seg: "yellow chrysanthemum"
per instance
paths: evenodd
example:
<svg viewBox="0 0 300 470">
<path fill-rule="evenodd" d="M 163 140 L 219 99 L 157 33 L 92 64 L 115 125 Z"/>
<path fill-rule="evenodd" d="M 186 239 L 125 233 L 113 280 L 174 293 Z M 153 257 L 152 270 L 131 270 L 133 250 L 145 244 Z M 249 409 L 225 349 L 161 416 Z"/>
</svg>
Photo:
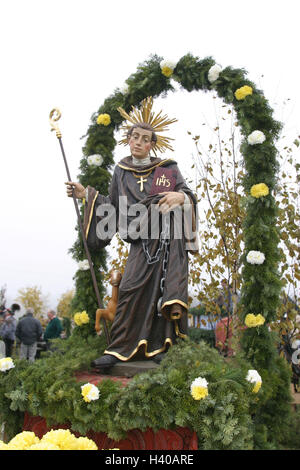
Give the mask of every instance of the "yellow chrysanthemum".
<svg viewBox="0 0 300 470">
<path fill-rule="evenodd" d="M 28 431 L 24 431 L 21 433 L 17 434 L 14 438 L 10 440 L 9 445 L 10 449 L 19 450 L 27 450 L 27 448 L 39 442 L 39 438 L 33 433 L 35 432 Z"/>
<path fill-rule="evenodd" d="M 74 317 L 74 321 L 77 326 L 81 326 L 82 324 L 81 317 L 81 313 L 79 312 L 77 313 L 75 313 Z"/>
<path fill-rule="evenodd" d="M 77 326 L 81 326 L 84 324 L 90 323 L 89 322 L 90 320 L 88 315 L 86 311 L 82 311 L 84 312 L 77 312 L 74 316 L 74 321 Z"/>
<path fill-rule="evenodd" d="M 57 430 L 52 430 L 45 434 L 42 439 L 40 443 L 49 443 L 53 444 L 57 446 L 62 450 L 75 450 L 76 448 L 76 437 L 68 430 L 59 429 Z"/>
<path fill-rule="evenodd" d="M 256 316 L 257 326 L 263 325 L 265 322 L 265 318 L 260 314 L 259 314 Z"/>
<path fill-rule="evenodd" d="M 9 445 L 0 440 L 0 451 L 3 450 L 10 450 L 10 449 Z"/>
<path fill-rule="evenodd" d="M 173 73 L 173 69 L 167 66 L 163 67 L 161 70 L 163 75 L 167 76 L 165 77 L 170 77 Z"/>
<path fill-rule="evenodd" d="M 0 371 L 4 372 L 10 369 L 15 367 L 12 358 L 8 357 L 7 357 L 0 359 Z"/>
<path fill-rule="evenodd" d="M 259 381 L 258 383 L 257 381 L 253 389 L 253 393 L 258 393 L 258 392 L 260 389 L 262 385 L 262 382 Z"/>
<path fill-rule="evenodd" d="M 84 401 L 88 402 L 88 403 L 95 400 L 98 400 L 99 396 L 99 391 L 98 387 L 93 384 L 89 383 L 87 383 L 82 386 L 81 387 L 81 393 L 83 397 Z"/>
<path fill-rule="evenodd" d="M 196 400 L 200 400 L 204 398 L 208 395 L 208 390 L 206 387 L 194 386 L 193 388 L 192 386 L 191 393 L 192 397 Z"/>
<path fill-rule="evenodd" d="M 77 444 L 76 450 L 98 450 L 98 448 L 94 441 L 91 440 L 86 437 L 78 437 L 76 441 L 76 446 Z"/>
<path fill-rule="evenodd" d="M 107 126 L 111 123 L 111 120 L 110 115 L 105 113 L 106 114 L 100 114 L 97 119 L 97 124 Z"/>
<path fill-rule="evenodd" d="M 85 384 L 81 389 L 82 391 L 81 393 L 83 397 L 84 401 L 89 402 L 91 401 L 87 397 L 90 392 L 92 388 L 92 384 L 88 383 L 89 384 Z"/>
<path fill-rule="evenodd" d="M 253 314 L 247 314 L 247 316 L 245 318 L 245 323 L 247 327 L 252 328 L 250 327 L 255 327 L 256 325 L 256 316 Z"/>
<path fill-rule="evenodd" d="M 260 314 L 256 315 L 252 314 L 247 314 L 245 318 L 245 323 L 248 328 L 250 328 L 260 326 L 264 324 L 265 322 L 265 318 Z"/>
<path fill-rule="evenodd" d="M 39 450 L 37 451 L 44 450 L 61 450 L 60 447 L 50 442 L 42 441 L 44 442 L 40 442 L 29 447 L 27 450 Z"/>
<path fill-rule="evenodd" d="M 246 85 L 236 90 L 235 95 L 235 96 L 237 100 L 244 100 L 248 95 L 252 95 L 253 91 L 252 87 Z"/>
<path fill-rule="evenodd" d="M 260 184 L 253 185 L 251 188 L 250 192 L 252 197 L 259 198 L 263 196 L 267 196 L 269 194 L 269 190 L 268 186 L 264 183 L 258 183 Z"/>
<path fill-rule="evenodd" d="M 208 384 L 205 378 L 199 377 L 192 382 L 190 390 L 192 397 L 196 400 L 200 400 L 204 398 L 208 395 Z"/>
<path fill-rule="evenodd" d="M 89 323 L 89 317 L 86 311 L 83 311 L 81 314 L 80 319 L 81 317 L 81 323 L 84 324 Z"/>
</svg>

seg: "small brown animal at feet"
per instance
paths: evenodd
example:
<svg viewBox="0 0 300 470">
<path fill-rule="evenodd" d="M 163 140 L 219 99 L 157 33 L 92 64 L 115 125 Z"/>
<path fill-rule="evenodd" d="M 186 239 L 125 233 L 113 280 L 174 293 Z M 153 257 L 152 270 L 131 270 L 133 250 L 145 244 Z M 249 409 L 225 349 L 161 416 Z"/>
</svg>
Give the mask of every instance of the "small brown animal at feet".
<svg viewBox="0 0 300 470">
<path fill-rule="evenodd" d="M 95 328 L 96 331 L 99 335 L 101 328 L 100 322 L 101 318 L 103 318 L 108 321 L 113 322 L 115 315 L 118 299 L 119 284 L 120 284 L 122 277 L 121 271 L 116 270 L 112 270 L 110 274 L 110 283 L 112 286 L 112 295 L 107 304 L 106 309 L 97 309 L 96 313 Z"/>
</svg>

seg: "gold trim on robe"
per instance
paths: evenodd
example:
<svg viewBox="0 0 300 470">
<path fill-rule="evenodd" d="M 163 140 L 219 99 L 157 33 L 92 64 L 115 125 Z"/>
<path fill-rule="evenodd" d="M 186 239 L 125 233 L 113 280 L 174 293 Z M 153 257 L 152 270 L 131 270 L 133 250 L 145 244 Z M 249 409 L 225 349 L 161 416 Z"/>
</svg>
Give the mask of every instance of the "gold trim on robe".
<svg viewBox="0 0 300 470">
<path fill-rule="evenodd" d="M 91 206 L 89 219 L 86 229 L 86 234 L 85 232 L 86 239 L 88 238 L 89 228 L 90 230 L 91 221 L 93 214 L 93 213 L 95 202 L 98 196 L 99 192 L 100 191 L 97 191 L 95 196 L 92 202 L 92 204 Z"/>
<path fill-rule="evenodd" d="M 104 351 L 104 354 L 109 354 L 114 356 L 120 360 L 123 361 L 127 361 L 131 359 L 137 352 L 139 348 L 143 345 L 146 345 L 145 354 L 146 357 L 152 357 L 162 352 L 166 349 L 166 345 L 168 344 L 173 345 L 171 338 L 166 338 L 164 342 L 164 346 L 161 348 L 153 351 L 149 353 L 147 352 L 148 340 L 143 340 L 139 341 L 138 345 L 132 352 L 129 357 L 126 357 L 116 352 L 110 351 Z M 183 337 L 181 333 L 179 331 L 178 327 L 177 327 L 179 334 L 177 335 Z"/>
<path fill-rule="evenodd" d="M 175 331 L 177 336 L 183 339 L 185 339 L 189 336 L 188 335 L 184 334 L 182 334 L 179 330 L 178 322 L 177 321 L 173 322 L 175 323 Z"/>
<path fill-rule="evenodd" d="M 145 169 L 139 169 L 139 170 L 133 167 L 131 167 L 125 166 L 119 163 L 117 163 L 118 166 L 123 169 L 135 172 L 136 173 L 144 173 L 151 170 L 151 171 L 157 167 L 161 166 L 166 162 L 173 161 L 173 162 L 175 161 L 171 159 L 167 159 L 160 162 L 149 168 L 147 165 Z"/>
<path fill-rule="evenodd" d="M 145 357 L 150 358 L 164 351 L 165 351 L 167 345 L 168 343 L 171 347 L 173 344 L 173 342 L 171 338 L 166 338 L 164 342 L 164 346 L 162 348 L 155 350 L 151 352 L 147 352 L 148 340 L 140 340 L 137 346 L 131 353 L 128 357 L 122 355 L 118 353 L 113 351 L 109 351 L 105 350 L 104 353 L 105 354 L 113 355 L 114 356 L 118 359 L 125 362 L 131 359 L 138 351 L 141 346 L 144 345 L 146 346 L 145 351 Z M 174 323 L 175 325 L 175 331 L 176 335 L 180 338 L 185 339 L 187 338 L 187 335 L 181 333 L 179 329 L 178 323 L 175 319 Z M 182 304 L 184 304 L 183 301 Z"/>
<path fill-rule="evenodd" d="M 178 299 L 172 299 L 174 300 L 167 301 L 162 305 L 161 310 L 162 310 L 167 306 L 172 305 L 177 303 L 178 304 L 182 306 L 187 310 L 188 310 L 188 305 L 184 302 Z M 170 315 L 170 319 L 173 320 L 177 320 L 181 318 L 181 313 L 180 313 L 176 315 L 174 314 Z"/>
</svg>

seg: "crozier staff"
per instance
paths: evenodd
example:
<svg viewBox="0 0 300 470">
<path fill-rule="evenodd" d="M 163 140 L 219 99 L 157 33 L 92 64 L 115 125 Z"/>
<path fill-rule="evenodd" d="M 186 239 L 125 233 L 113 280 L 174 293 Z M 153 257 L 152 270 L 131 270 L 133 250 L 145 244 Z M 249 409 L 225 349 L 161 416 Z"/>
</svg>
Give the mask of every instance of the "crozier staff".
<svg viewBox="0 0 300 470">
<path fill-rule="evenodd" d="M 120 202 L 125 196 L 127 202 L 126 221 L 127 235 L 124 239 L 131 244 L 130 251 L 120 286 L 117 309 L 110 333 L 111 341 L 102 357 L 92 362 L 94 366 L 104 371 L 119 361 L 127 361 L 133 358 L 152 358 L 159 363 L 165 351 L 180 338 L 184 338 L 187 334 L 188 270 L 188 251 L 197 251 L 196 241 L 194 237 L 196 218 L 196 198 L 185 182 L 174 160 L 149 156 L 151 150 L 161 149 L 166 138 L 161 139 L 155 131 L 155 119 L 150 122 L 144 122 L 145 113 L 141 112 L 141 119 L 131 125 L 126 126 L 127 132 L 126 140 L 130 148 L 131 155 L 121 160 L 116 166 L 113 174 L 108 196 L 103 196 L 95 189 L 89 186 L 85 189 L 81 184 L 67 181 L 67 195 L 86 200 L 84 218 L 84 227 L 88 244 L 94 248 L 102 248 L 110 242 L 115 232 L 110 234 L 108 239 L 98 238 L 96 231 L 97 225 L 104 218 L 97 209 L 106 204 L 112 205 L 115 210 L 117 222 L 120 215 L 124 218 Z M 140 237 L 133 237 L 129 229 L 133 218 L 128 214 L 133 213 L 136 205 L 144 206 L 149 224 L 153 223 L 151 206 L 157 206 L 159 210 L 159 236 L 154 238 Z M 170 211 L 184 206 L 191 210 L 193 226 L 184 231 L 184 236 L 174 237 L 174 217 L 170 216 L 169 236 L 165 235 L 161 219 Z M 152 105 L 152 99 L 148 98 L 142 105 L 144 109 Z M 122 115 L 132 123 L 132 117 L 119 108 Z M 115 228 L 120 232 L 124 227 Z M 141 230 L 144 224 L 140 219 Z M 192 234 L 186 238 L 187 232 Z M 167 179 L 169 184 L 163 184 Z"/>
</svg>

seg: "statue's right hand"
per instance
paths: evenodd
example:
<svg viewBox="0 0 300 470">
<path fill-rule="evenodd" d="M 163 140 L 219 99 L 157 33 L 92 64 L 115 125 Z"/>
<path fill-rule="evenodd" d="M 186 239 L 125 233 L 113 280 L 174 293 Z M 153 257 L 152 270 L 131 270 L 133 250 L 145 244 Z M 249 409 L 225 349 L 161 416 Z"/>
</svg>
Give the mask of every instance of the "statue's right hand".
<svg viewBox="0 0 300 470">
<path fill-rule="evenodd" d="M 84 187 L 79 183 L 69 182 L 64 183 L 67 185 L 67 195 L 68 197 L 72 197 L 74 193 L 74 195 L 77 199 L 81 199 L 85 198 L 85 193 L 86 191 Z"/>
</svg>

